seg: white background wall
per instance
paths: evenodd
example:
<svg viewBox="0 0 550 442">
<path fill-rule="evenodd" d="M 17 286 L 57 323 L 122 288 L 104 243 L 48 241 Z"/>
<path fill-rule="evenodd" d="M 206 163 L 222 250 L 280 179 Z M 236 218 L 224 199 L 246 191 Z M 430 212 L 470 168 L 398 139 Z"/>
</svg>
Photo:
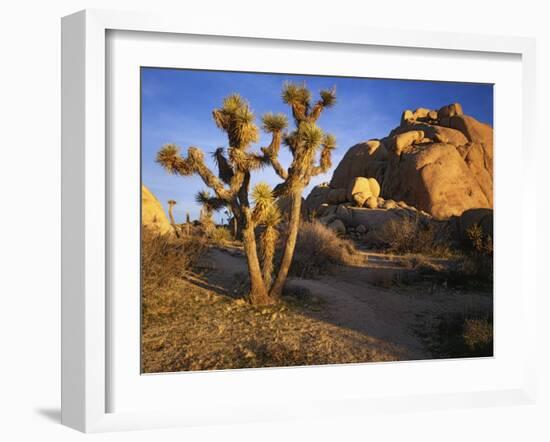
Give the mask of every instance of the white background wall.
<svg viewBox="0 0 550 442">
<path fill-rule="evenodd" d="M 59 0 L 55 1 L 11 0 L 0 7 L 0 283 L 0 439 L 7 441 L 30 440 L 82 440 L 86 436 L 59 426 L 60 287 L 60 17 L 84 8 L 104 8 L 128 10 L 168 10 L 181 15 L 183 23 L 195 14 L 212 14 L 236 20 L 282 20 L 291 15 L 328 27 L 332 23 L 362 25 L 383 28 L 398 28 L 534 36 L 538 38 L 538 159 L 539 219 L 545 219 L 543 204 L 547 191 L 548 138 L 543 136 L 548 116 L 543 114 L 549 98 L 550 60 L 550 14 L 544 10 L 545 2 L 526 0 L 513 2 L 468 0 L 439 2 L 400 0 L 369 2 L 341 0 L 305 2 L 281 0 L 247 2 L 243 0 L 193 2 L 157 0 L 151 2 L 140 0 Z M 548 299 L 540 296 L 540 399 L 536 406 L 447 411 L 372 416 L 362 419 L 342 419 L 320 422 L 294 422 L 151 432 L 139 432 L 96 435 L 94 439 L 103 441 L 144 440 L 275 440 L 436 440 L 440 441 L 515 440 L 535 441 L 549 440 L 550 394 L 549 328 L 545 315 L 550 306 Z M 547 228 L 539 221 L 539 257 L 532 257 L 541 277 L 548 258 L 542 252 L 549 249 Z M 539 287 L 540 295 L 550 295 L 541 280 Z"/>
</svg>

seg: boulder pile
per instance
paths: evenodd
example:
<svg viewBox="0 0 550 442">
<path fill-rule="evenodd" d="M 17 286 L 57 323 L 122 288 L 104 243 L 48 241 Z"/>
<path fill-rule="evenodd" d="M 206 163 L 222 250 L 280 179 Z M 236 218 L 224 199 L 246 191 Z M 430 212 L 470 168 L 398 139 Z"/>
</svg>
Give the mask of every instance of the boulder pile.
<svg viewBox="0 0 550 442">
<path fill-rule="evenodd" d="M 363 194 L 373 190 L 369 185 L 377 181 L 372 178 L 357 177 L 350 189 L 345 189 L 348 196 L 345 200 L 335 204 L 330 203 L 331 199 L 330 194 L 334 195 L 334 191 L 339 189 L 332 189 L 326 184 L 316 186 L 304 202 L 310 218 L 315 218 L 320 222 L 332 229 L 340 235 L 346 234 L 355 239 L 363 240 L 374 245 L 379 241 L 379 234 L 386 223 L 392 220 L 413 219 L 418 219 L 424 222 L 435 222 L 432 216 L 426 212 L 409 205 L 403 201 L 387 200 L 376 195 L 377 191 L 366 196 L 357 197 L 358 194 Z M 362 189 L 356 193 L 352 191 Z M 378 188 L 373 184 L 374 189 Z"/>
<path fill-rule="evenodd" d="M 350 148 L 335 170 L 331 182 L 322 192 L 340 196 L 334 202 L 324 201 L 325 205 L 343 203 L 343 189 L 352 189 L 358 178 L 375 180 L 380 187 L 379 196 L 389 200 L 404 201 L 410 206 L 423 210 L 439 220 L 443 220 L 460 215 L 467 210 L 480 208 L 491 209 L 493 204 L 493 128 L 463 113 L 460 103 L 454 103 L 435 110 L 420 108 L 414 111 L 406 110 L 402 113 L 400 125 L 391 131 L 387 137 L 360 143 Z M 364 207 L 363 194 L 355 198 L 348 192 L 345 200 Z M 372 198 L 367 207 L 375 206 Z M 313 189 L 319 195 L 321 191 Z"/>
<path fill-rule="evenodd" d="M 308 216 L 313 217 L 341 234 L 346 233 L 353 238 L 375 241 L 376 234 L 389 220 L 414 217 L 424 222 L 448 222 L 459 238 L 464 236 L 464 226 L 474 218 L 483 218 L 486 230 L 492 230 L 493 182 L 493 128 L 463 113 L 460 103 L 453 103 L 436 110 L 423 108 L 403 111 L 399 125 L 386 137 L 360 143 L 350 148 L 336 168 L 330 182 L 315 187 L 304 201 Z"/>
</svg>

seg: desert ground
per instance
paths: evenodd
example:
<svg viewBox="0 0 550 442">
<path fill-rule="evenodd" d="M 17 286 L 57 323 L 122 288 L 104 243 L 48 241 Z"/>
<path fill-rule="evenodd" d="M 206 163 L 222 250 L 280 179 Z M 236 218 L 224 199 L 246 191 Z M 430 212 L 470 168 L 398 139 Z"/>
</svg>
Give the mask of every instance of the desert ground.
<svg viewBox="0 0 550 442">
<path fill-rule="evenodd" d="M 240 244 L 233 242 L 201 244 L 200 256 L 195 265 L 161 287 L 144 290 L 142 368 L 144 372 L 162 372 L 280 366 L 373 362 L 483 356 L 492 356 L 492 318 L 493 300 L 492 285 L 476 279 L 464 280 L 448 270 L 462 258 L 446 259 L 407 254 L 402 255 L 381 251 L 355 249 L 353 264 L 332 264 L 323 267 L 322 273 L 311 276 L 290 276 L 282 301 L 273 306 L 253 306 L 247 301 L 246 260 Z"/>
</svg>

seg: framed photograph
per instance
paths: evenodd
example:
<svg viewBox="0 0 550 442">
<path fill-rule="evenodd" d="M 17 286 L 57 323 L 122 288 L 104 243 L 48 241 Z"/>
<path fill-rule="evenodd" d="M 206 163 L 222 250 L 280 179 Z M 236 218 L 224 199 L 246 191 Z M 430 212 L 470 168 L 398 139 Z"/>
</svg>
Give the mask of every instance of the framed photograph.
<svg viewBox="0 0 550 442">
<path fill-rule="evenodd" d="M 62 176 L 62 423 L 85 432 L 406 411 L 533 402 L 536 389 L 533 361 L 536 293 L 528 257 L 536 246 L 534 196 L 526 191 L 533 177 L 534 41 L 520 38 L 341 28 L 319 30 L 312 26 L 234 26 L 197 19 L 183 25 L 170 17 L 93 10 L 73 14 L 62 20 Z"/>
</svg>

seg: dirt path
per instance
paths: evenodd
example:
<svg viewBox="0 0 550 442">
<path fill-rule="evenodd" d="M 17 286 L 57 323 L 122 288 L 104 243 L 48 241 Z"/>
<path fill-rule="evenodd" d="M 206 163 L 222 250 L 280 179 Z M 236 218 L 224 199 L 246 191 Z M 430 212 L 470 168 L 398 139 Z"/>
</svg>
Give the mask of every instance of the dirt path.
<svg viewBox="0 0 550 442">
<path fill-rule="evenodd" d="M 470 309 L 489 310 L 492 304 L 492 298 L 485 293 L 465 292 L 434 286 L 428 282 L 405 285 L 396 285 L 386 288 L 373 283 L 391 278 L 398 272 L 404 272 L 399 256 L 390 256 L 363 252 L 366 258 L 364 265 L 357 267 L 338 267 L 333 273 L 314 280 L 310 279 L 290 278 L 288 284 L 307 288 L 315 296 L 323 301 L 324 307 L 321 311 L 307 313 L 312 316 L 338 326 L 354 330 L 378 340 L 383 341 L 398 349 L 403 359 L 423 359 L 432 357 L 417 332 L 426 327 L 441 314 L 460 313 Z M 210 268 L 207 275 L 208 282 L 222 290 L 231 291 L 239 281 L 237 275 L 247 271 L 245 257 L 237 251 L 230 252 L 218 249 L 211 249 L 206 259 Z"/>
</svg>

